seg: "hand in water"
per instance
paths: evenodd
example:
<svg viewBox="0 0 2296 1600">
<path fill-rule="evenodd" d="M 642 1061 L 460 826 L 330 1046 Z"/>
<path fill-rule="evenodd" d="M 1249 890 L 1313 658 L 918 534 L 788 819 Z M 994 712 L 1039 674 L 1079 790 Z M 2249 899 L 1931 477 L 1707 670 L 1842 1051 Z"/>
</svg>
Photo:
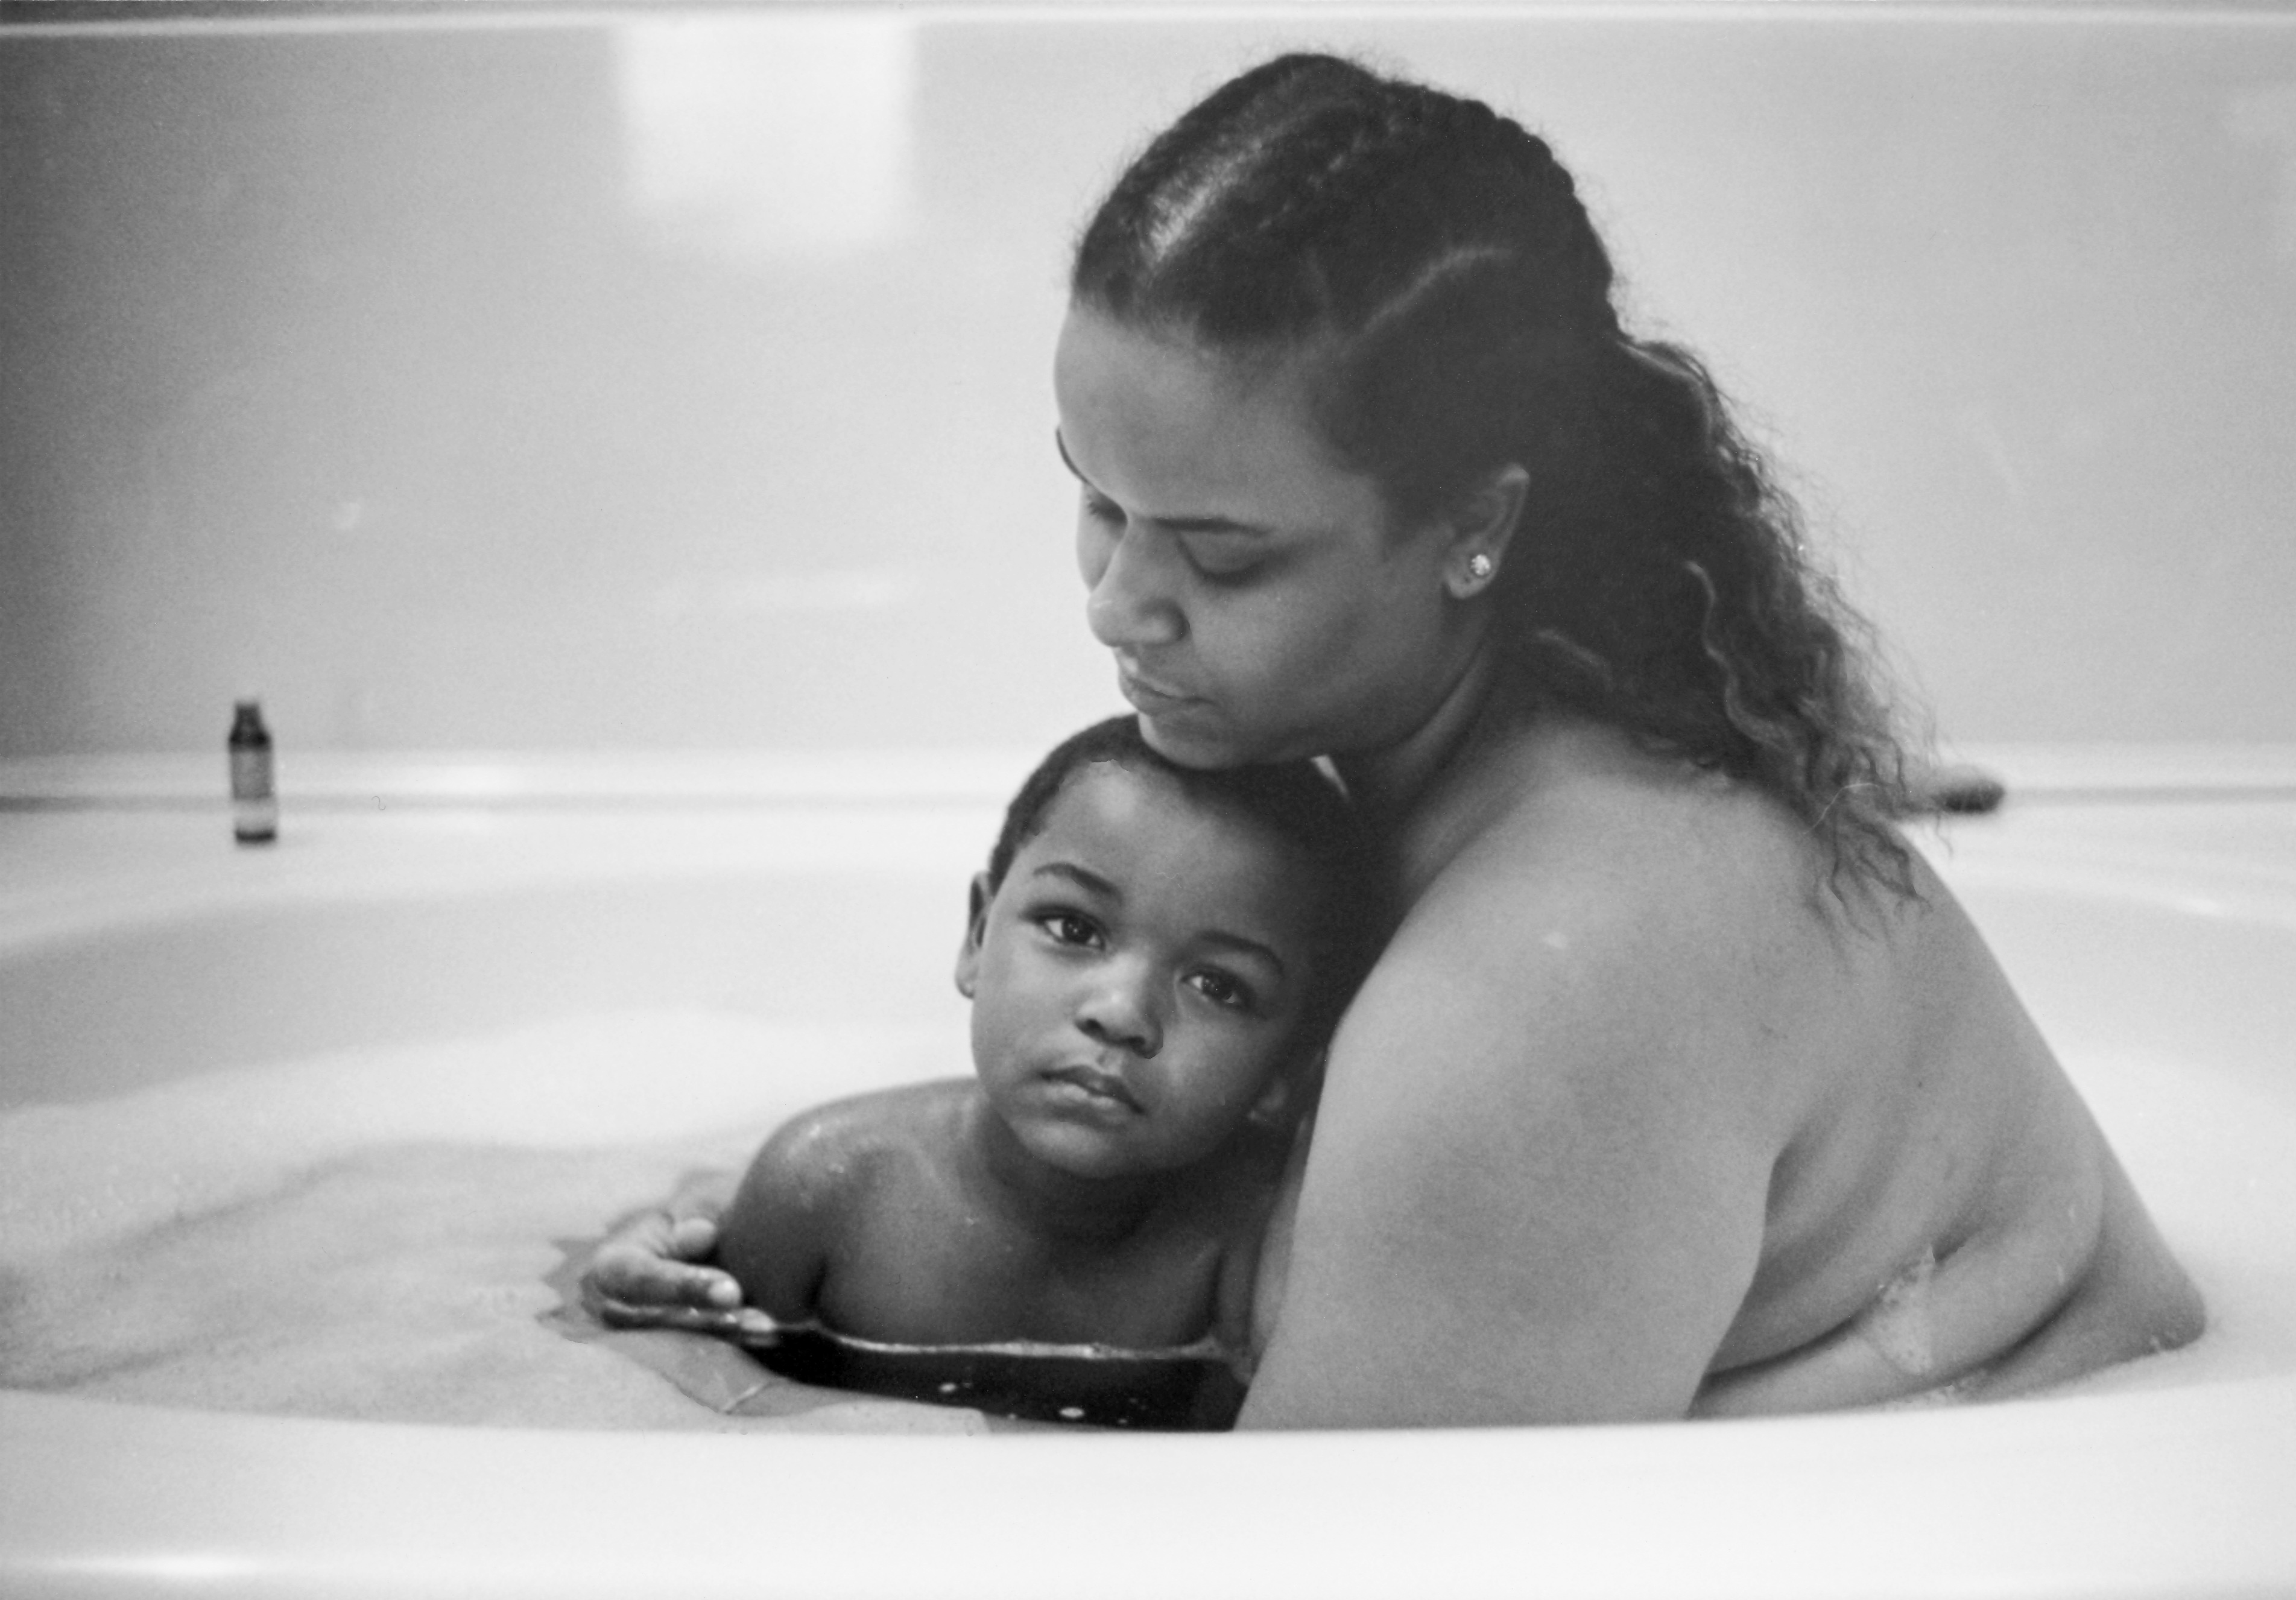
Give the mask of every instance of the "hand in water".
<svg viewBox="0 0 2296 1600">
<path fill-rule="evenodd" d="M 609 1326 L 630 1328 L 669 1327 L 737 1338 L 769 1333 L 776 1325 L 767 1312 L 742 1304 L 741 1286 L 732 1276 L 708 1262 L 717 1243 L 718 1225 L 714 1210 L 676 1214 L 666 1210 L 646 1212 L 601 1243 L 582 1276 L 584 1302 Z"/>
</svg>

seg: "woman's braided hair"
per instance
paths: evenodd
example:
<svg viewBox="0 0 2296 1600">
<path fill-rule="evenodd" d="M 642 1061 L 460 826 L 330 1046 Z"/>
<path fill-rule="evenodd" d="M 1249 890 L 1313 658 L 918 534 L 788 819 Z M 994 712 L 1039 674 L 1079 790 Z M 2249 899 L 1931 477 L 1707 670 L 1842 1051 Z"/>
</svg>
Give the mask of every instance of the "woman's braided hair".
<svg viewBox="0 0 2296 1600">
<path fill-rule="evenodd" d="M 1612 265 L 1570 176 L 1543 141 L 1485 105 L 1324 55 L 1288 54 L 1233 78 L 1184 115 L 1129 166 L 1087 226 L 1073 262 L 1073 298 L 1117 320 L 1182 336 L 1238 359 L 1300 355 L 1314 364 L 1318 423 L 1340 458 L 1377 482 L 1398 526 L 1413 525 L 1511 462 L 1530 478 L 1521 526 L 1496 589 L 1504 645 L 1553 702 L 1775 794 L 1817 833 L 1840 874 L 1912 892 L 1911 855 L 1890 823 L 1912 807 L 1906 759 L 1866 673 L 1863 624 L 1804 555 L 1796 512 L 1732 421 L 1712 378 L 1687 350 L 1626 333 L 1612 306 Z"/>
</svg>

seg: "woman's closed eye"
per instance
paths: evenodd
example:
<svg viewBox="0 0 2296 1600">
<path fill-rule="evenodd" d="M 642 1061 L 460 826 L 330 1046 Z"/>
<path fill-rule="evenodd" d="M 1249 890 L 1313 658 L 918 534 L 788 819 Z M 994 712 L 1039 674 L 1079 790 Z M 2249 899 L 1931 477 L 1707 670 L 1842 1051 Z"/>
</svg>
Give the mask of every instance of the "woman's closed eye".
<svg viewBox="0 0 2296 1600">
<path fill-rule="evenodd" d="M 1238 579 L 1249 576 L 1264 562 L 1267 554 L 1265 537 L 1253 529 L 1190 527 L 1173 531 L 1170 535 L 1189 568 L 1200 576 L 1217 581 Z M 1129 520 L 1120 505 L 1088 488 L 1080 492 L 1085 516 L 1099 527 L 1120 531 Z"/>
<path fill-rule="evenodd" d="M 1262 565 L 1266 558 L 1265 540 L 1257 535 L 1241 530 L 1190 532 L 1177 536 L 1177 540 L 1191 568 L 1201 576 L 1216 580 L 1237 580 L 1250 576 Z"/>
</svg>

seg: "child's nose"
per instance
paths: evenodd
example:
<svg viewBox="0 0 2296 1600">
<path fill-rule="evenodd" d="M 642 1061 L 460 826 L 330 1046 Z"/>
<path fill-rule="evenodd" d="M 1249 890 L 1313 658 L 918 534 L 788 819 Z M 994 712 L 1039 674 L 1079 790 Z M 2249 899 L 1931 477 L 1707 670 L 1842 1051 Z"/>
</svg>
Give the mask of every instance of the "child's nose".
<svg viewBox="0 0 2296 1600">
<path fill-rule="evenodd" d="M 1144 1058 L 1153 1057 L 1160 1047 L 1161 1031 L 1152 990 L 1152 978 L 1137 964 L 1111 962 L 1098 972 L 1080 998 L 1076 1022 L 1080 1030 L 1097 1042 L 1125 1049 Z"/>
</svg>

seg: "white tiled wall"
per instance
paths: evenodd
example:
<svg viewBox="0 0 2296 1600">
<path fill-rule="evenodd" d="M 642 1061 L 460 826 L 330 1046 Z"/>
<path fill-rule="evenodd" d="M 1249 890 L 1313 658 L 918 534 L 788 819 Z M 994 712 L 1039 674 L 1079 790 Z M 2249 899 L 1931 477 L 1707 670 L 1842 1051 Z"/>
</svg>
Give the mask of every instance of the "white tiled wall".
<svg viewBox="0 0 2296 1600">
<path fill-rule="evenodd" d="M 283 743 L 313 750 L 1035 746 L 1119 702 L 1083 624 L 1046 378 L 1068 240 L 1129 148 L 1226 72 L 1282 45 L 1349 46 L 1497 102 L 1552 136 L 1606 222 L 1641 319 L 1704 350 L 1776 448 L 1951 740 L 2296 740 L 2296 17 L 2275 13 L 1837 9 L 1340 15 L 843 7 L 464 25 L 0 29 L 0 756 L 218 746 L 234 692 L 261 691 Z"/>
</svg>

